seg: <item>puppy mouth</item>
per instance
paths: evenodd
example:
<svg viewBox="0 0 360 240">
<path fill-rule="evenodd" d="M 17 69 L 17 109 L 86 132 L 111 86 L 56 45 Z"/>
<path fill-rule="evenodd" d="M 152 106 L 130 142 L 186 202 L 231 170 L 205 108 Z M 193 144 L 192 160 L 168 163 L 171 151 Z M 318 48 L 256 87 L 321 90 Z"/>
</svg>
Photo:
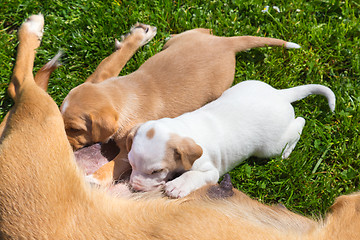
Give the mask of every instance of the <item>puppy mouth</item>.
<svg viewBox="0 0 360 240">
<path fill-rule="evenodd" d="M 145 186 L 140 183 L 136 182 L 133 182 L 129 184 L 132 186 L 132 190 L 135 192 L 144 192 L 155 191 L 162 190 L 162 189 L 165 185 L 165 181 L 163 181 L 159 183 L 154 185 L 149 186 Z"/>
</svg>

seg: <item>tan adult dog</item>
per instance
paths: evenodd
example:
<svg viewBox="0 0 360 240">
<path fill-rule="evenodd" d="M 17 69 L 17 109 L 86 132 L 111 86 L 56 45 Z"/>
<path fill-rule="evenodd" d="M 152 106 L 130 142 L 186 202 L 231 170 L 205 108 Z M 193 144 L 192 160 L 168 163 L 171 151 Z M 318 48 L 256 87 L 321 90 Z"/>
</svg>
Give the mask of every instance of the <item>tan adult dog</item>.
<svg viewBox="0 0 360 240">
<path fill-rule="evenodd" d="M 340 197 L 332 207 L 332 211 L 324 221 L 317 222 L 293 213 L 280 206 L 267 206 L 251 199 L 241 192 L 232 190 L 228 180 L 217 186 L 208 186 L 180 200 L 172 200 L 156 197 L 145 199 L 124 199 L 114 198 L 99 189 L 92 188 L 85 182 L 82 174 L 75 165 L 73 152 L 66 136 L 62 117 L 56 104 L 46 92 L 36 85 L 32 72 L 35 50 L 39 46 L 43 25 L 43 16 L 34 14 L 23 24 L 19 31 L 19 43 L 17 59 L 9 89 L 15 103 L 6 120 L 1 124 L 0 141 L 0 239 L 175 239 L 223 239 L 319 239 L 360 239 L 360 194 L 356 194 Z M 51 72 L 46 68 L 37 73 L 37 84 L 42 87 Z M 55 66 L 53 61 L 49 67 Z"/>
<path fill-rule="evenodd" d="M 143 27 L 136 27 L 132 29 L 130 35 L 124 39 L 121 49 L 124 53 L 117 51 L 102 62 L 93 75 L 88 78 L 85 83 L 71 90 L 61 106 L 62 113 L 68 138 L 72 146 L 76 149 L 98 142 L 107 142 L 110 138 L 114 139 L 120 151 L 117 157 L 111 162 L 93 174 L 95 181 L 104 184 L 111 183 L 113 179 L 118 179 L 123 172 L 130 169 L 127 159 L 126 137 L 130 130 L 137 124 L 150 120 L 166 117 L 175 117 L 187 112 L 192 111 L 217 98 L 232 84 L 235 70 L 235 53 L 256 47 L 271 46 L 284 46 L 288 48 L 300 48 L 297 44 L 277 39 L 251 36 L 229 37 L 220 37 L 211 35 L 209 29 L 196 29 L 184 32 L 173 37 L 166 43 L 163 50 L 149 59 L 136 71 L 126 76 L 116 77 L 120 71 L 125 60 L 129 59 L 139 46 L 151 39 L 155 28 L 147 25 L 138 25 Z"/>
</svg>

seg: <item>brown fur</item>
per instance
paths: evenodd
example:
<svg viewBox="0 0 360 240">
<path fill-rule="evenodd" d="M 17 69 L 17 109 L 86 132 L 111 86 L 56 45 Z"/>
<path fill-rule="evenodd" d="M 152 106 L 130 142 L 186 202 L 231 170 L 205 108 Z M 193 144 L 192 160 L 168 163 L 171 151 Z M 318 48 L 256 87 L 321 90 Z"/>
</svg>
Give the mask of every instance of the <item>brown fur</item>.
<svg viewBox="0 0 360 240">
<path fill-rule="evenodd" d="M 167 156 L 165 157 L 164 161 L 168 161 L 172 159 L 176 162 L 181 162 L 181 166 L 182 165 L 184 170 L 190 170 L 192 166 L 196 159 L 200 158 L 203 153 L 203 149 L 197 144 L 195 142 L 193 139 L 186 137 L 182 137 L 175 134 L 172 134 L 169 139 L 167 148 L 165 149 L 170 149 L 170 154 L 176 152 L 175 156 L 171 157 Z M 170 169 L 170 173 L 173 170 L 175 169 Z"/>
<path fill-rule="evenodd" d="M 154 137 L 155 131 L 153 128 L 149 130 L 146 135 L 148 139 L 152 139 Z"/>
<path fill-rule="evenodd" d="M 141 39 L 137 36 L 142 32 L 133 32 L 123 40 L 124 44 L 120 49 L 123 53 L 116 51 L 101 63 L 96 71 L 99 75 L 109 69 L 106 64 L 110 64 L 112 69 L 117 69 L 116 73 L 104 73 L 109 79 L 97 79 L 92 75 L 86 82 L 72 90 L 65 99 L 61 108 L 69 141 L 75 149 L 98 142 L 105 142 L 113 138 L 120 149 L 119 155 L 114 159 L 115 163 L 108 163 L 112 166 L 105 166 L 95 173 L 93 177 L 108 185 L 114 179 L 118 179 L 122 172 L 118 169 L 129 170 L 130 166 L 127 162 L 126 137 L 132 127 L 149 120 L 165 117 L 175 117 L 186 112 L 192 111 L 217 98 L 232 84 L 235 70 L 235 53 L 241 51 L 256 47 L 268 46 L 283 46 L 286 42 L 278 39 L 248 36 L 232 37 L 220 37 L 211 35 L 209 29 L 194 29 L 174 36 L 165 45 L 163 50 L 149 59 L 136 71 L 126 76 L 115 78 L 125 62 L 138 47 Z"/>
<path fill-rule="evenodd" d="M 55 103 L 45 91 L 36 85 L 32 73 L 26 70 L 34 62 L 34 50 L 39 46 L 39 40 L 31 33 L 27 31 L 27 26 L 23 25 L 19 32 L 20 44 L 12 81 L 15 104 L 7 118 L 0 140 L 0 239 L 171 239 L 175 240 L 192 239 L 315 239 L 360 239 L 359 219 L 360 193 L 340 197 L 332 207 L 332 211 L 322 224 L 293 213 L 282 207 L 264 205 L 235 190 L 233 196 L 216 200 L 208 198 L 208 186 L 180 200 L 170 200 L 156 196 L 136 199 L 113 198 L 100 189 L 95 189 L 86 184 L 82 175 L 75 165 L 73 152 L 65 133 L 62 117 Z"/>
</svg>

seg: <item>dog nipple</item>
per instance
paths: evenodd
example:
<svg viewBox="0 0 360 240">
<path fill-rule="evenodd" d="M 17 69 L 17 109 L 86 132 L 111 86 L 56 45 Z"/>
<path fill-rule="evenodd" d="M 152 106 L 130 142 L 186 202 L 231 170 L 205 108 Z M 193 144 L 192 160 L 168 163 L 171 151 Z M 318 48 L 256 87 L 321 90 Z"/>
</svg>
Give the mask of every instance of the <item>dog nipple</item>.
<svg viewBox="0 0 360 240">
<path fill-rule="evenodd" d="M 230 176 L 229 174 L 225 174 L 223 179 L 219 185 L 212 186 L 208 189 L 207 193 L 208 197 L 215 199 L 218 199 L 230 197 L 234 195 L 233 189 L 233 185 L 232 185 Z"/>
</svg>

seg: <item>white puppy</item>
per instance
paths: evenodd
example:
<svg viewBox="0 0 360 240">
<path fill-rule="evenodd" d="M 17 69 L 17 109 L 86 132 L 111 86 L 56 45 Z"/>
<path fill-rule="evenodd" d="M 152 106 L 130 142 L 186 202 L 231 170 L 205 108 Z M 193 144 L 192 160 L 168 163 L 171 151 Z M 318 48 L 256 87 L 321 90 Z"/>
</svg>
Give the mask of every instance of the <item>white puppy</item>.
<svg viewBox="0 0 360 240">
<path fill-rule="evenodd" d="M 168 195 L 174 197 L 183 197 L 195 190 L 207 184 L 213 184 L 217 182 L 220 176 L 230 170 L 238 164 L 251 156 L 266 158 L 282 154 L 282 158 L 287 158 L 294 148 L 300 137 L 305 121 L 302 117 L 295 118 L 291 103 L 312 94 L 324 95 L 327 99 L 332 112 L 335 108 L 335 95 L 328 87 L 314 84 L 300 86 L 282 90 L 278 90 L 265 83 L 258 81 L 244 81 L 229 89 L 222 94 L 220 98 L 193 112 L 187 113 L 173 119 L 167 118 L 147 122 L 133 129 L 127 140 L 127 147 L 132 150 L 129 153 L 129 161 L 132 167 L 132 172 L 129 183 L 137 190 L 147 191 L 165 185 L 165 190 Z M 184 172 L 179 176 L 172 180 L 178 172 Z"/>
</svg>

